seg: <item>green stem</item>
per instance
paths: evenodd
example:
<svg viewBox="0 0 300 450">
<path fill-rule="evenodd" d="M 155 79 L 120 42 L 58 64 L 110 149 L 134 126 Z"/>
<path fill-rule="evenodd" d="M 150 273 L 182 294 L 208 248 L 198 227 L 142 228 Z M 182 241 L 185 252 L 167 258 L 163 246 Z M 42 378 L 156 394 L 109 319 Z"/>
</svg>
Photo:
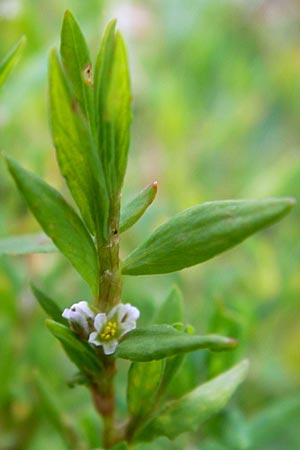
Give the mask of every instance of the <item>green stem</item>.
<svg viewBox="0 0 300 450">
<path fill-rule="evenodd" d="M 107 312 L 116 304 L 120 303 L 122 287 L 121 278 L 119 258 L 119 230 L 120 208 L 120 199 L 118 195 L 116 200 L 111 203 L 112 205 L 110 213 L 109 228 L 109 238 L 98 250 L 98 254 L 100 266 L 100 283 L 99 294 L 97 302 L 97 306 L 102 312 Z"/>
<path fill-rule="evenodd" d="M 103 357 L 104 370 L 100 379 L 94 384 L 90 386 L 91 391 L 95 407 L 99 414 L 101 415 L 103 423 L 103 440 L 102 444 L 105 449 L 108 449 L 114 445 L 117 440 L 115 421 L 115 399 L 114 378 L 116 371 L 115 361 L 114 358 L 107 357 Z"/>
<path fill-rule="evenodd" d="M 119 229 L 120 207 L 120 196 L 118 195 L 115 199 L 111 199 L 111 206 L 109 224 L 109 236 L 107 241 L 98 245 L 98 254 L 100 270 L 100 282 L 99 295 L 96 304 L 97 308 L 101 311 L 107 313 L 116 305 L 121 302 L 121 296 L 122 288 L 119 257 Z M 115 358 L 111 356 L 104 355 L 102 349 L 99 349 L 99 357 L 103 363 L 104 369 L 99 379 L 93 384 L 90 387 L 95 407 L 102 418 L 103 424 L 103 433 L 102 446 L 107 450 L 121 440 L 116 426 L 115 409 L 115 390 L 114 379 L 116 371 Z"/>
</svg>

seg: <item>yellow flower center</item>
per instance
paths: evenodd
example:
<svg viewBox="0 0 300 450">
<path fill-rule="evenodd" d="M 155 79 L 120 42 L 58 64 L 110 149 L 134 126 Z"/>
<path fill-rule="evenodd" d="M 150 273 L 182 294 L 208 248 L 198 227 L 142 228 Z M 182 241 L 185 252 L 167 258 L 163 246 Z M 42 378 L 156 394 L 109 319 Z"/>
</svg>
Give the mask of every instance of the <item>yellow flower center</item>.
<svg viewBox="0 0 300 450">
<path fill-rule="evenodd" d="M 109 321 L 106 325 L 103 331 L 100 335 L 100 337 L 104 340 L 109 340 L 115 336 L 117 331 L 117 322 L 115 321 Z"/>
</svg>

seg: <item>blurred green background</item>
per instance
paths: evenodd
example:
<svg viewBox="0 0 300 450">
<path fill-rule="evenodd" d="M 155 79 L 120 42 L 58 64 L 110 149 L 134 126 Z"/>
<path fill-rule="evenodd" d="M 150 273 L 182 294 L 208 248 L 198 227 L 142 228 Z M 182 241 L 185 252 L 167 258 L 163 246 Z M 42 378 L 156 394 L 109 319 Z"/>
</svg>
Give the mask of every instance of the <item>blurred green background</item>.
<svg viewBox="0 0 300 450">
<path fill-rule="evenodd" d="M 116 17 L 127 42 L 132 76 L 134 114 L 130 155 L 123 198 L 128 198 L 154 180 L 158 180 L 159 192 L 155 203 L 135 227 L 124 235 L 121 253 L 126 254 L 160 223 L 178 211 L 204 201 L 234 198 L 255 198 L 286 195 L 300 197 L 300 3 L 296 0 L 184 0 L 115 1 L 85 0 L 0 0 L 0 59 L 24 33 L 27 37 L 26 48 L 18 65 L 0 92 L 0 148 L 68 194 L 58 170 L 48 126 L 47 105 L 47 61 L 50 48 L 59 44 L 60 27 L 64 10 L 70 8 L 82 26 L 95 57 L 106 20 Z M 296 450 L 300 448 L 300 342 L 299 205 L 284 221 L 251 238 L 240 246 L 202 265 L 166 276 L 127 277 L 124 282 L 124 299 L 138 306 L 143 313 L 139 324 L 151 323 L 157 307 L 166 297 L 172 285 L 176 284 L 182 289 L 186 304 L 186 319 L 200 333 L 217 332 L 237 337 L 241 344 L 233 354 L 208 354 L 202 351 L 191 354 L 176 379 L 171 395 L 178 396 L 246 356 L 252 361 L 250 375 L 226 410 L 208 422 L 198 433 L 182 436 L 173 444 L 163 439 L 138 449 L 265 450 Z M 36 370 L 70 420 L 77 424 L 92 449 L 99 446 L 100 425 L 85 388 L 70 389 L 65 385 L 75 371 L 44 325 L 44 315 L 37 306 L 29 287 L 31 279 L 64 307 L 83 299 L 89 300 L 88 290 L 64 258 L 56 255 L 34 255 L 26 257 L 0 257 L 0 450 L 62 450 L 67 448 L 47 414 L 48 403 L 37 388 Z M 0 161 L 0 236 L 33 232 L 40 229 L 26 208 Z M 125 371 L 127 364 L 121 363 L 118 385 L 121 416 L 125 409 Z"/>
</svg>

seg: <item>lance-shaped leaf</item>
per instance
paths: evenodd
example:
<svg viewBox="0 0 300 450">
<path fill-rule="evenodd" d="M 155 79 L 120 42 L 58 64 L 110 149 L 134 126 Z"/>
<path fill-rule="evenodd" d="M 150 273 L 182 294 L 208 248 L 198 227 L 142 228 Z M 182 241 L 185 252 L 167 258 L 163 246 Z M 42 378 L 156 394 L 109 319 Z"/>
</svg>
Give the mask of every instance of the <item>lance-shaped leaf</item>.
<svg viewBox="0 0 300 450">
<path fill-rule="evenodd" d="M 264 449 L 267 448 L 271 448 L 272 443 L 278 438 L 280 439 L 281 431 L 287 429 L 289 423 L 299 420 L 300 404 L 300 394 L 278 400 L 272 404 L 251 417 L 247 424 L 249 433 L 251 437 L 251 442 L 254 448 Z"/>
<path fill-rule="evenodd" d="M 115 21 L 111 21 L 108 25 L 105 31 L 101 47 L 97 58 L 95 70 L 95 98 L 96 120 L 99 143 L 100 154 L 103 162 L 108 189 L 111 195 L 119 193 L 121 189 L 126 168 L 129 143 L 130 126 L 131 118 L 131 101 L 130 84 L 126 50 L 122 37 L 119 32 L 115 31 Z"/>
<path fill-rule="evenodd" d="M 5 238 L 0 239 L 0 255 L 25 255 L 35 253 L 48 253 L 57 252 L 58 250 L 51 240 L 43 233 L 36 233 L 36 234 L 13 236 Z"/>
<path fill-rule="evenodd" d="M 120 232 L 124 232 L 135 224 L 144 213 L 153 201 L 157 193 L 157 182 L 154 182 L 148 186 L 141 191 L 137 196 L 123 207 L 121 208 L 120 225 Z"/>
<path fill-rule="evenodd" d="M 203 442 L 203 444 L 201 444 L 201 450 L 232 450 L 232 447 L 230 448 L 219 442 L 214 439 L 208 439 L 208 440 Z"/>
<path fill-rule="evenodd" d="M 87 446 L 81 441 L 81 437 L 77 430 L 75 425 L 70 420 L 63 412 L 62 406 L 58 398 L 41 374 L 35 373 L 34 379 L 42 408 L 42 412 L 46 415 L 47 419 L 61 436 L 67 445 L 68 448 L 74 448 L 86 450 Z"/>
<path fill-rule="evenodd" d="M 156 398 L 164 370 L 164 360 L 158 360 L 160 361 L 155 361 L 135 363 L 132 364 L 129 370 L 128 377 L 127 394 L 128 410 L 133 419 L 132 422 L 134 425 L 146 415 L 155 403 Z"/>
<path fill-rule="evenodd" d="M 171 325 L 177 322 L 184 322 L 184 312 L 183 297 L 181 292 L 177 286 L 174 286 L 165 300 L 160 307 L 157 314 L 155 323 L 160 324 L 162 323 Z"/>
<path fill-rule="evenodd" d="M 77 22 L 71 12 L 68 9 L 65 13 L 63 23 L 61 34 L 61 41 L 60 52 L 62 59 L 64 69 L 70 82 L 75 95 L 75 97 L 79 104 L 81 110 L 87 118 L 91 121 L 93 116 L 93 97 L 91 71 L 91 61 L 85 39 Z"/>
<path fill-rule="evenodd" d="M 115 446 L 110 449 L 112 450 L 127 450 L 128 448 L 127 443 L 128 442 L 124 441 L 120 443 L 115 445 Z"/>
<path fill-rule="evenodd" d="M 107 234 L 108 202 L 102 165 L 94 145 L 90 129 L 77 104 L 75 99 L 70 92 L 56 54 L 52 52 L 50 60 L 50 73 L 49 77 L 50 93 L 50 113 L 53 138 L 57 153 L 57 157 L 61 172 L 65 178 L 73 197 L 76 202 L 87 225 L 92 233 L 103 240 Z"/>
<path fill-rule="evenodd" d="M 31 288 L 33 293 L 41 307 L 51 319 L 64 325 L 68 325 L 68 321 L 63 317 L 62 316 L 62 312 L 63 312 L 55 302 L 50 297 L 46 295 L 40 290 L 32 283 L 31 284 Z"/>
<path fill-rule="evenodd" d="M 158 395 L 160 399 L 164 397 L 168 391 L 169 388 L 173 380 L 179 369 L 182 365 L 185 359 L 185 355 L 186 354 L 182 353 L 165 359 L 165 369 L 162 377 Z"/>
<path fill-rule="evenodd" d="M 159 274 L 176 271 L 205 261 L 241 242 L 252 234 L 270 225 L 279 220 L 290 211 L 295 204 L 295 200 L 291 198 L 272 198 L 261 200 L 231 200 L 210 202 L 190 208 L 178 214 L 162 225 L 142 244 L 133 251 L 123 262 L 123 273 L 130 275 Z"/>
<path fill-rule="evenodd" d="M 36 175 L 24 169 L 14 160 L 10 157 L 7 157 L 8 168 L 28 206 L 46 233 L 60 250 L 69 260 L 76 269 L 87 282 L 96 296 L 98 289 L 98 263 L 96 251 L 93 241 L 80 218 L 73 209 L 64 199 L 61 194 Z"/>
<path fill-rule="evenodd" d="M 146 328 L 139 328 L 127 333 L 119 344 L 116 351 L 116 355 L 122 358 L 134 361 L 146 361 L 157 360 L 181 353 L 185 353 L 201 349 L 207 349 L 213 351 L 221 351 L 230 350 L 236 346 L 237 342 L 233 339 L 216 335 L 212 335 L 200 336 L 187 334 L 177 330 L 171 326 L 167 325 L 154 325 Z"/>
<path fill-rule="evenodd" d="M 226 404 L 234 392 L 247 375 L 248 369 L 248 361 L 245 360 L 228 371 L 208 382 L 198 387 L 191 392 L 176 400 L 167 402 L 155 416 L 138 434 L 138 438 L 142 440 L 151 440 L 155 437 L 161 435 L 166 436 L 170 439 L 173 439 L 180 434 L 187 431 L 194 431 L 206 420 L 212 415 L 221 410 Z"/>
<path fill-rule="evenodd" d="M 177 286 L 173 286 L 171 290 L 165 300 L 160 307 L 156 316 L 155 323 L 160 324 L 167 324 L 184 323 L 184 316 L 183 297 L 181 292 Z M 161 398 L 166 392 L 175 375 L 182 364 L 182 363 L 186 355 L 182 353 L 165 359 L 165 369 L 161 381 L 159 389 L 159 397 Z"/>
<path fill-rule="evenodd" d="M 100 361 L 97 357 L 96 354 L 89 344 L 81 339 L 67 327 L 61 324 L 47 318 L 46 324 L 50 332 L 59 340 L 63 347 L 66 353 L 71 360 L 79 369 L 82 372 L 89 377 L 93 377 L 94 375 L 98 373 L 102 370 L 102 366 Z"/>
<path fill-rule="evenodd" d="M 0 62 L 0 87 L 2 86 L 9 73 L 17 62 L 22 51 L 25 43 L 27 38 L 23 37 L 22 37 L 12 50 L 9 53 L 5 58 L 4 60 Z"/>
</svg>

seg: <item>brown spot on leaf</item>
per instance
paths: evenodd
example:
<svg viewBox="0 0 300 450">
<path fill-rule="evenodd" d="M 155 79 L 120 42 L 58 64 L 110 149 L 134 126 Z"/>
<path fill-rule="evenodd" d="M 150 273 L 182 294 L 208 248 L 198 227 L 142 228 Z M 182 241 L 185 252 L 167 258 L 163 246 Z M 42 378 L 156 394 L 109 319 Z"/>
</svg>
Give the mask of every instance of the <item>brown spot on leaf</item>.
<svg viewBox="0 0 300 450">
<path fill-rule="evenodd" d="M 86 83 L 90 85 L 93 85 L 93 78 L 92 67 L 91 63 L 89 63 L 83 68 L 82 75 L 83 73 L 83 78 Z"/>
</svg>

